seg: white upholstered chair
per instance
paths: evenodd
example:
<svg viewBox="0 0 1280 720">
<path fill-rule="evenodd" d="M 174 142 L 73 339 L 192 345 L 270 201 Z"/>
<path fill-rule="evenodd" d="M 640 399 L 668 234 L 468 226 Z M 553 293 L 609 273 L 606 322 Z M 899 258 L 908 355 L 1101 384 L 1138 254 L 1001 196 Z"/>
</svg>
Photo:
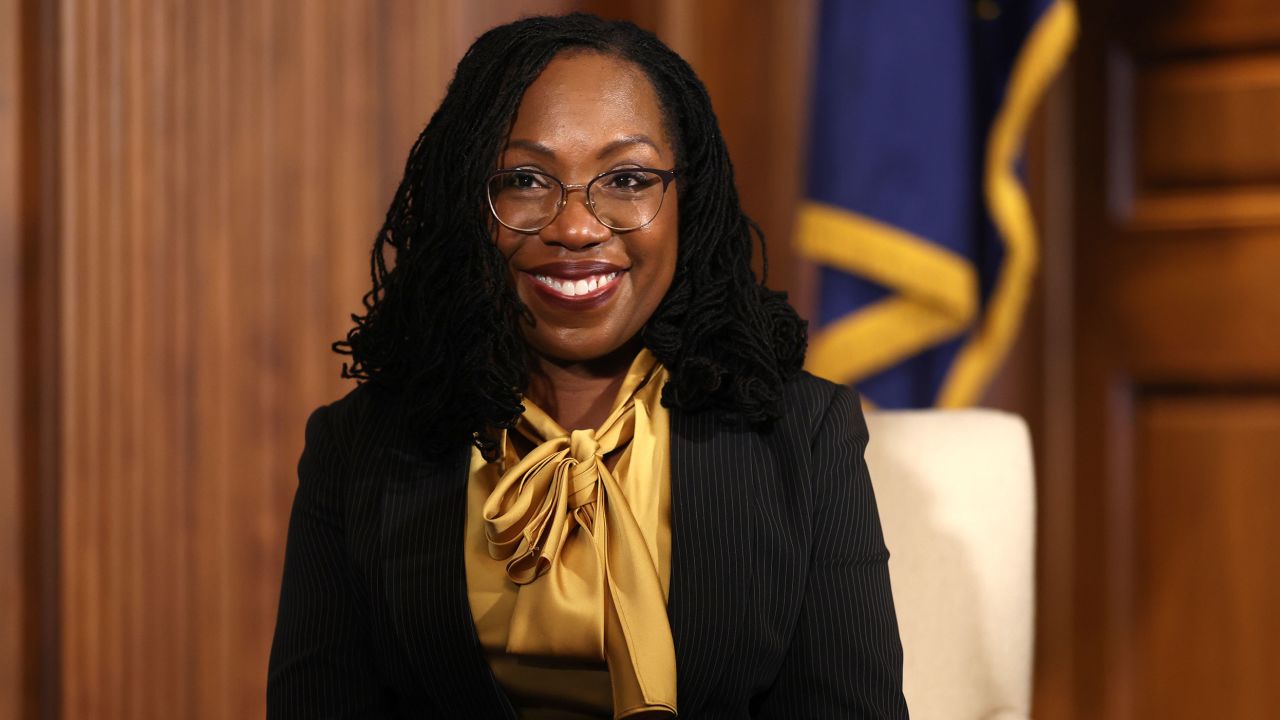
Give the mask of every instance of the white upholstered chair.
<svg viewBox="0 0 1280 720">
<path fill-rule="evenodd" d="M 891 556 L 889 566 L 904 652 L 904 690 L 913 720 L 1010 720 L 1029 717 L 1033 637 L 1034 475 L 1029 437 L 1024 421 L 1004 412 L 977 410 L 877 411 L 867 413 L 871 439 L 866 455 Z"/>
</svg>

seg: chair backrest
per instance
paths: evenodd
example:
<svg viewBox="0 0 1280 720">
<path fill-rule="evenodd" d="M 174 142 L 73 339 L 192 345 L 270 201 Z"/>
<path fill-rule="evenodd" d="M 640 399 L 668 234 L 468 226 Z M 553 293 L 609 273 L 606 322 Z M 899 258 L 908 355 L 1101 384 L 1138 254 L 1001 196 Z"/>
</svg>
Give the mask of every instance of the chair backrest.
<svg viewBox="0 0 1280 720">
<path fill-rule="evenodd" d="M 1034 580 L 1034 473 L 1029 435 L 1022 419 L 1004 412 L 976 410 L 875 411 L 867 414 L 871 439 L 867 457 L 890 555 L 890 572 L 904 652 L 904 690 L 913 719 L 968 720 L 1029 717 L 1033 642 Z"/>
</svg>

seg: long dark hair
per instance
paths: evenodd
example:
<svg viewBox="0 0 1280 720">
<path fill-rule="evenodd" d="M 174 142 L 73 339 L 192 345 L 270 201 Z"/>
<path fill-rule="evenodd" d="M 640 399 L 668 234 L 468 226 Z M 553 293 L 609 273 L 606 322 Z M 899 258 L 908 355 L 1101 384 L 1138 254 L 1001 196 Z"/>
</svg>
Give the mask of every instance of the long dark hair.
<svg viewBox="0 0 1280 720">
<path fill-rule="evenodd" d="M 477 39 L 461 60 L 444 99 L 410 152 L 403 177 L 374 244 L 371 263 L 372 288 L 363 296 L 364 315 L 353 315 L 354 327 L 332 349 L 351 358 L 342 375 L 391 387 L 408 400 L 411 414 L 431 449 L 439 451 L 471 441 L 490 454 L 495 447 L 490 428 L 511 427 L 520 414 L 531 362 L 519 325 L 530 316 L 508 281 L 506 262 L 492 241 L 492 223 L 483 190 L 487 175 L 494 169 L 524 92 L 556 54 L 573 49 L 601 52 L 630 61 L 642 69 L 655 88 L 675 152 L 679 191 L 679 247 L 674 283 L 642 332 L 643 343 L 671 372 L 661 401 L 685 412 L 713 411 L 729 422 L 766 425 L 779 415 L 783 383 L 801 369 L 806 341 L 805 325 L 781 293 L 767 290 L 751 270 L 752 232 L 764 243 L 759 228 L 741 210 L 728 153 L 706 90 L 687 63 L 650 33 L 630 23 L 606 21 L 592 15 L 574 14 L 561 17 L 531 17 L 492 29 Z"/>
</svg>

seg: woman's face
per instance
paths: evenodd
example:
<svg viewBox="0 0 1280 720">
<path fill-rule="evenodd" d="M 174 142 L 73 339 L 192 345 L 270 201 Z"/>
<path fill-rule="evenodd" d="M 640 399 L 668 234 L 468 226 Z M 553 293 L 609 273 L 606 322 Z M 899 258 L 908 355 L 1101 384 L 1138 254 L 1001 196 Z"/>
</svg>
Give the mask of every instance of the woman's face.
<svg viewBox="0 0 1280 720">
<path fill-rule="evenodd" d="M 566 206 L 552 222 L 537 232 L 523 233 L 498 225 L 495 242 L 508 262 L 516 292 L 533 314 L 535 325 L 525 327 L 525 337 L 536 353 L 560 362 L 581 362 L 607 357 L 636 337 L 670 287 L 675 272 L 678 240 L 677 186 L 672 183 L 654 220 L 639 229 L 619 233 L 603 225 L 586 205 L 585 191 L 570 191 Z M 676 163 L 654 89 L 641 69 L 625 61 L 593 52 L 580 52 L 555 57 L 524 94 L 499 163 L 501 168 L 522 168 L 548 173 L 567 185 L 585 185 L 602 172 L 634 166 L 670 170 Z"/>
</svg>

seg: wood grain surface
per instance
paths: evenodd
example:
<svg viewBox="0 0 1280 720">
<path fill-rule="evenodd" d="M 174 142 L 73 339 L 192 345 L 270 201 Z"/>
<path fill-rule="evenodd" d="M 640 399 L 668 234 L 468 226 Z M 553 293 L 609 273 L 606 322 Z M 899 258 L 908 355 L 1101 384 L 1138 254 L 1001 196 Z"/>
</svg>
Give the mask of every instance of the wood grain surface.
<svg viewBox="0 0 1280 720">
<path fill-rule="evenodd" d="M 1273 606 L 1280 595 L 1280 573 L 1272 557 L 1278 537 L 1269 520 L 1280 505 L 1280 458 L 1276 453 L 1280 384 L 1280 219 L 1276 211 L 1277 147 L 1280 8 L 1260 0 L 1182 0 L 1178 2 L 1082 0 L 1083 27 L 1076 72 L 1076 148 L 1105 150 L 1078 153 L 1073 184 L 1076 198 L 1075 326 L 1076 465 L 1074 571 L 1074 685 L 1068 717 L 1263 720 L 1280 708 L 1280 686 L 1270 680 L 1280 657 Z"/>
</svg>

